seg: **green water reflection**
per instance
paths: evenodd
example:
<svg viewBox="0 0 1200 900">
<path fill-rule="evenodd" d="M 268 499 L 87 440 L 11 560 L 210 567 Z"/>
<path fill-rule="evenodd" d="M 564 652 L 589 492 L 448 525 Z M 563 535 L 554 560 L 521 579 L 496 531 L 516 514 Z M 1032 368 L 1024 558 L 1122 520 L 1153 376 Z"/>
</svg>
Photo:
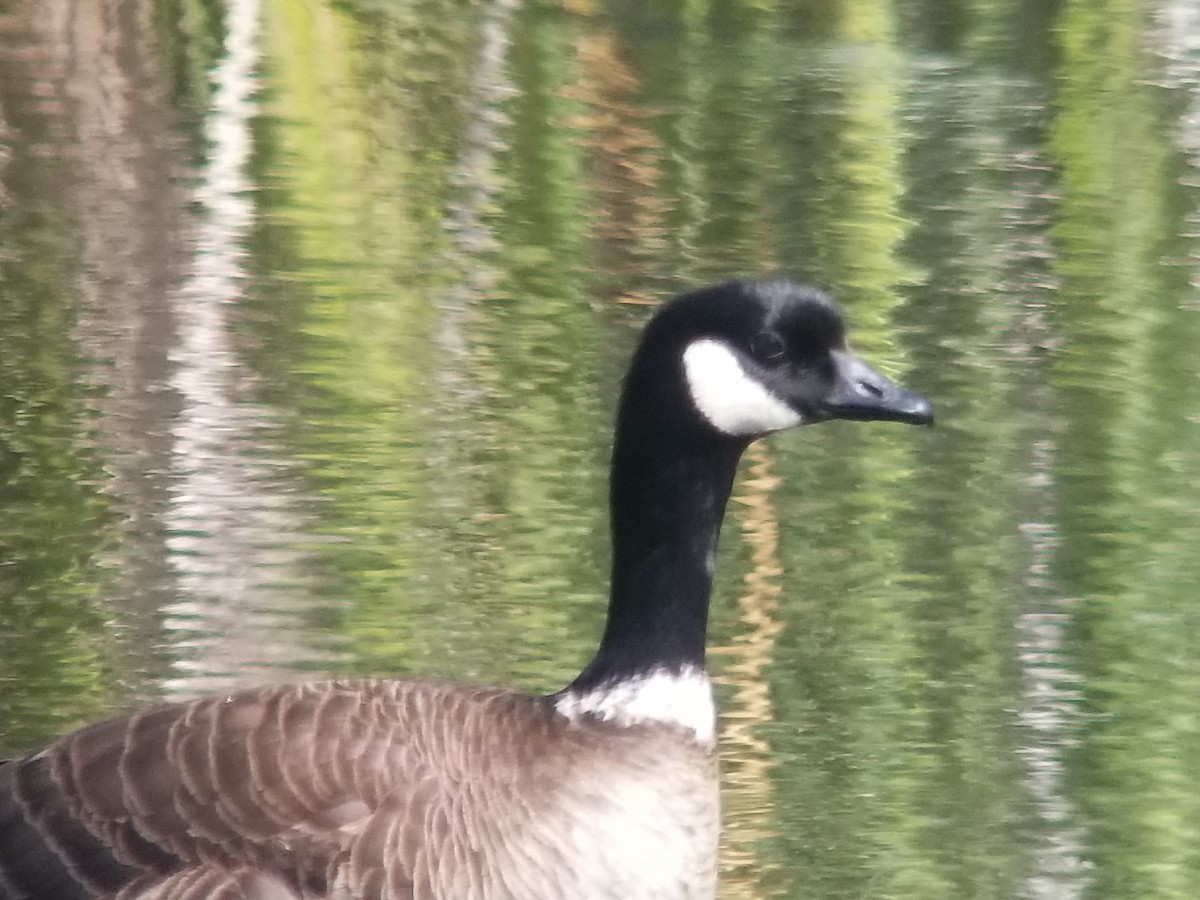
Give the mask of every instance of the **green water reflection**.
<svg viewBox="0 0 1200 900">
<path fill-rule="evenodd" d="M 613 400 L 627 353 L 653 302 L 685 286 L 735 274 L 782 271 L 832 287 L 849 311 L 856 344 L 885 370 L 935 397 L 940 424 L 930 432 L 843 424 L 778 437 L 749 454 L 723 539 L 711 645 L 722 697 L 726 816 L 723 898 L 1194 898 L 1200 877 L 1200 554 L 1200 299 L 1196 291 L 1200 210 L 1200 17 L 1181 3 L 986 2 L 496 3 L 456 6 L 425 0 L 15 0 L 0 24 L 0 750 L 19 750 L 109 711 L 254 681 L 319 673 L 438 673 L 548 691 L 586 660 L 602 622 L 607 558 L 605 474 Z"/>
</svg>

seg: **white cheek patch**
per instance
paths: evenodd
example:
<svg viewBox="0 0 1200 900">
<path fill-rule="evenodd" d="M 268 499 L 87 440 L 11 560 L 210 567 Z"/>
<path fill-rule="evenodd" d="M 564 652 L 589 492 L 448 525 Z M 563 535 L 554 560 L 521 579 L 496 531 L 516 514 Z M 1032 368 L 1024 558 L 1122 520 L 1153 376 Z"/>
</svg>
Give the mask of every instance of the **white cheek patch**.
<svg viewBox="0 0 1200 900">
<path fill-rule="evenodd" d="M 688 667 L 677 673 L 659 670 L 620 681 L 607 683 L 585 693 L 566 692 L 556 700 L 556 709 L 573 722 L 585 714 L 621 725 L 648 724 L 666 724 L 679 726 L 691 732 L 699 743 L 709 746 L 715 741 L 716 711 L 710 679 L 704 671 L 693 667 Z"/>
<path fill-rule="evenodd" d="M 708 422 L 723 433 L 733 436 L 748 436 L 781 430 L 801 424 L 802 416 L 746 373 L 729 347 L 720 341 L 705 338 L 695 341 L 687 346 L 683 354 L 684 369 L 690 393 L 697 408 Z"/>
</svg>

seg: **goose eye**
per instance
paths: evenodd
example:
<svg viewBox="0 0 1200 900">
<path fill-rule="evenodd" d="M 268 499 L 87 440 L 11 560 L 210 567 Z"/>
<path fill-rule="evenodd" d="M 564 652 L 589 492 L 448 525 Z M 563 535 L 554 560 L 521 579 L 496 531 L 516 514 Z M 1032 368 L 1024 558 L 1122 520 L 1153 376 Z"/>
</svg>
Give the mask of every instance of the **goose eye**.
<svg viewBox="0 0 1200 900">
<path fill-rule="evenodd" d="M 783 341 L 778 335 L 772 332 L 761 332 L 754 337 L 751 343 L 751 350 L 756 359 L 762 362 L 776 362 L 784 356 L 785 348 Z"/>
</svg>

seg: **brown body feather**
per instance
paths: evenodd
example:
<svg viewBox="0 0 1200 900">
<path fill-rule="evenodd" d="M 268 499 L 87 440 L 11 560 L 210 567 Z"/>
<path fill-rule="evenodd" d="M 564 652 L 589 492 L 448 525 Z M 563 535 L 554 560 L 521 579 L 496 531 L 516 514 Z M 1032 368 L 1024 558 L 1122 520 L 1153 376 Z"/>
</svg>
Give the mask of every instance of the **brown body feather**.
<svg viewBox="0 0 1200 900">
<path fill-rule="evenodd" d="M 32 756 L 0 765 L 0 900 L 99 898 L 223 898 L 253 900 L 280 898 L 497 898 L 689 898 L 713 895 L 719 804 L 713 756 L 683 729 L 652 725 L 621 727 L 599 721 L 568 722 L 547 699 L 438 681 L 383 680 L 265 688 L 168 707 L 93 725 Z"/>
</svg>

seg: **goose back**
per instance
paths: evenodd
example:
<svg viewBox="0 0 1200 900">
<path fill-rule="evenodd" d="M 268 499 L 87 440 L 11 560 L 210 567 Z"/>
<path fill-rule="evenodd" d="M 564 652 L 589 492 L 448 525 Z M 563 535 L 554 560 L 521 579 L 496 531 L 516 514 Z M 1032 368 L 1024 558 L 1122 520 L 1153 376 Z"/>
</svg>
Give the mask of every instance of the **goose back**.
<svg viewBox="0 0 1200 900">
<path fill-rule="evenodd" d="M 338 681 L 264 688 L 164 708 L 90 726 L 31 756 L 0 767 L 0 900 L 43 898 L 357 898 L 681 898 L 713 895 L 719 806 L 713 753 L 681 728 L 564 718 L 548 699 L 436 680 Z"/>
</svg>

